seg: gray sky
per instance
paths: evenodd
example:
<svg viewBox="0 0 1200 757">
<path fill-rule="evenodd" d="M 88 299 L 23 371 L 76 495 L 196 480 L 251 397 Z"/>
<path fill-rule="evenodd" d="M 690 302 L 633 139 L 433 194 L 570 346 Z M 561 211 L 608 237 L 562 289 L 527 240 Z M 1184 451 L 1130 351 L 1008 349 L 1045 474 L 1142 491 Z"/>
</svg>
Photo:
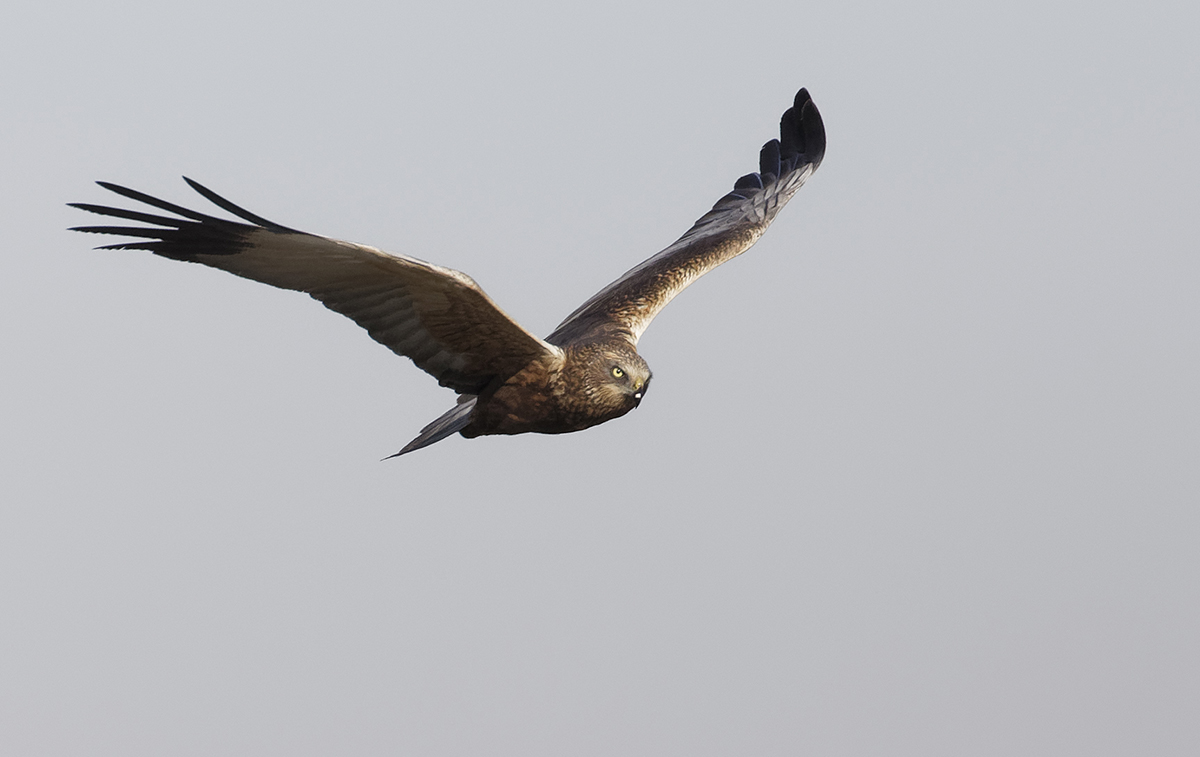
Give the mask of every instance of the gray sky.
<svg viewBox="0 0 1200 757">
<path fill-rule="evenodd" d="M 0 743 L 7 754 L 834 755 L 1194 755 L 1200 743 L 1200 254 L 1200 61 L 1194 4 L 1022 2 L 998 4 L 605 3 L 583 11 L 561 3 L 289 4 L 210 2 L 175 11 L 159 3 L 16 2 L 0 10 L 0 185 L 7 227 L 0 283 L 3 366 L 0 502 Z M 104 178 L 203 209 L 183 173 L 271 220 L 466 270 L 514 317 L 541 334 L 611 279 L 673 240 L 748 170 L 799 86 L 808 86 L 827 123 L 828 157 L 756 248 L 690 287 L 657 318 L 639 346 L 656 379 L 636 413 L 578 435 L 450 439 L 404 458 L 380 463 L 453 402 L 453 394 L 308 298 L 138 252 L 92 252 L 99 240 L 62 230 L 90 220 L 63 203 L 110 201 L 91 181 Z"/>
</svg>

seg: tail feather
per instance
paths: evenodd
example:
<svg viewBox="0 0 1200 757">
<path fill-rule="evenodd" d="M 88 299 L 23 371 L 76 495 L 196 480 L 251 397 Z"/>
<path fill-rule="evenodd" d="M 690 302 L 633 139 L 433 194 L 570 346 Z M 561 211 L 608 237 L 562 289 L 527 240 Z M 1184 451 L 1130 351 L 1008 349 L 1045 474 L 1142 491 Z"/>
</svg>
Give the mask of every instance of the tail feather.
<svg viewBox="0 0 1200 757">
<path fill-rule="evenodd" d="M 471 413 L 475 406 L 476 398 L 472 396 L 469 400 L 463 401 L 423 428 L 419 435 L 398 452 L 383 459 L 391 459 L 430 445 L 460 431 L 468 425 Z"/>
</svg>

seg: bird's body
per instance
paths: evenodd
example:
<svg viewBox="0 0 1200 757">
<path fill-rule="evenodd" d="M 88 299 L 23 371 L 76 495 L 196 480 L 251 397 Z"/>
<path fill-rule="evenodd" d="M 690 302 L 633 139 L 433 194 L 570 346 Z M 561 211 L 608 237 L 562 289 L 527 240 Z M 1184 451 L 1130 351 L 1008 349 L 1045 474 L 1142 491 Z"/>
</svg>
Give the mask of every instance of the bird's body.
<svg viewBox="0 0 1200 757">
<path fill-rule="evenodd" d="M 781 121 L 781 140 L 767 142 L 760 155 L 760 173 L 748 174 L 678 241 L 633 269 L 583 304 L 543 341 L 512 320 L 467 275 L 413 258 L 301 232 L 275 224 L 240 208 L 191 180 L 187 183 L 213 203 L 253 225 L 234 222 L 202 214 L 117 185 L 100 182 L 106 189 L 175 215 L 179 218 L 89 204 L 71 204 L 86 211 L 154 226 L 85 226 L 73 230 L 138 237 L 144 240 L 107 246 L 122 249 L 147 249 L 163 257 L 204 264 L 271 285 L 304 292 L 362 325 L 375 340 L 404 356 L 460 395 L 458 404 L 429 425 L 397 455 L 424 447 L 457 432 L 468 438 L 489 434 L 562 433 L 585 429 L 626 414 L 641 402 L 652 374 L 636 349 L 637 341 L 654 316 L 678 293 L 701 275 L 745 251 L 761 236 L 775 215 L 820 163 L 825 150 L 824 125 L 806 90 L 801 90 Z"/>
<path fill-rule="evenodd" d="M 513 434 L 529 432 L 556 434 L 584 429 L 626 414 L 640 402 L 650 378 L 649 368 L 635 351 L 618 341 L 596 341 L 567 346 L 562 360 L 535 360 L 516 374 L 477 395 L 476 406 L 470 422 L 462 431 L 463 436 L 472 437 L 490 434 Z"/>
</svg>

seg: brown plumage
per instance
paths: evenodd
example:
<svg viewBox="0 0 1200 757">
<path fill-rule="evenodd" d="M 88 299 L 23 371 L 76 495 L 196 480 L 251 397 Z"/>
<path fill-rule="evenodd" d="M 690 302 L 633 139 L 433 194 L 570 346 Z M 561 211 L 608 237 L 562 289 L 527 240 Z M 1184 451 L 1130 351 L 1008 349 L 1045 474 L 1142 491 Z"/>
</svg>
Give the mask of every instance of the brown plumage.
<svg viewBox="0 0 1200 757">
<path fill-rule="evenodd" d="M 510 318 L 465 274 L 408 257 L 289 229 L 250 213 L 191 180 L 184 178 L 200 195 L 249 224 L 211 217 L 121 186 L 99 181 L 105 189 L 180 217 L 74 202 L 72 207 L 149 226 L 81 226 L 72 230 L 135 237 L 145 240 L 107 245 L 101 249 L 145 249 L 167 258 L 200 263 L 281 288 L 302 291 L 366 328 L 371 337 L 414 363 L 460 395 L 458 404 L 429 425 L 394 457 L 424 447 L 457 432 L 468 438 L 489 434 L 560 433 L 581 430 L 626 414 L 641 402 L 652 374 L 635 349 L 639 338 L 656 314 L 693 280 L 751 247 L 786 203 L 821 162 L 826 145 L 821 117 L 803 88 L 781 119 L 781 136 L 762 147 L 759 172 L 746 175 L 676 242 L 626 273 L 583 304 L 542 341 Z"/>
</svg>

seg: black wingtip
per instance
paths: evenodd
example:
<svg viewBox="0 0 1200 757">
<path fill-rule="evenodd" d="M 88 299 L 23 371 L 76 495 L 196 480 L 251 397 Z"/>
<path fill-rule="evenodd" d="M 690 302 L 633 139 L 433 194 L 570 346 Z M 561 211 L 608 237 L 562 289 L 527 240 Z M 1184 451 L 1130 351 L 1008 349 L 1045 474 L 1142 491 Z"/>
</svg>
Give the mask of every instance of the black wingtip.
<svg viewBox="0 0 1200 757">
<path fill-rule="evenodd" d="M 130 221 L 146 225 L 84 225 L 72 227 L 71 231 L 131 237 L 136 240 L 100 246 L 95 249 L 147 250 L 164 257 L 177 260 L 198 261 L 207 256 L 237 254 L 248 246 L 247 237 L 254 229 L 244 224 L 203 214 L 120 185 L 105 181 L 96 181 L 100 187 L 128 199 L 174 214 L 177 218 L 136 210 L 86 203 L 67 203 L 70 207 L 102 216 Z M 283 227 L 270 226 L 270 230 L 277 231 Z M 246 220 L 256 220 L 256 216 Z"/>
<path fill-rule="evenodd" d="M 252 213 L 233 203 L 187 176 L 182 176 L 183 180 L 195 191 L 217 206 L 230 213 L 254 224 L 277 232 L 299 234 L 303 233 L 268 220 L 262 217 Z"/>
<path fill-rule="evenodd" d="M 760 172 L 764 184 L 769 182 L 783 173 L 781 146 L 779 141 L 773 139 L 764 144 L 760 152 Z"/>
<path fill-rule="evenodd" d="M 822 118 L 807 89 L 802 87 L 795 96 L 793 106 L 784 113 L 781 122 L 781 136 L 782 150 L 785 157 L 802 153 L 807 161 L 813 164 L 814 169 L 819 166 L 823 159 L 826 147 L 826 139 Z"/>
</svg>

